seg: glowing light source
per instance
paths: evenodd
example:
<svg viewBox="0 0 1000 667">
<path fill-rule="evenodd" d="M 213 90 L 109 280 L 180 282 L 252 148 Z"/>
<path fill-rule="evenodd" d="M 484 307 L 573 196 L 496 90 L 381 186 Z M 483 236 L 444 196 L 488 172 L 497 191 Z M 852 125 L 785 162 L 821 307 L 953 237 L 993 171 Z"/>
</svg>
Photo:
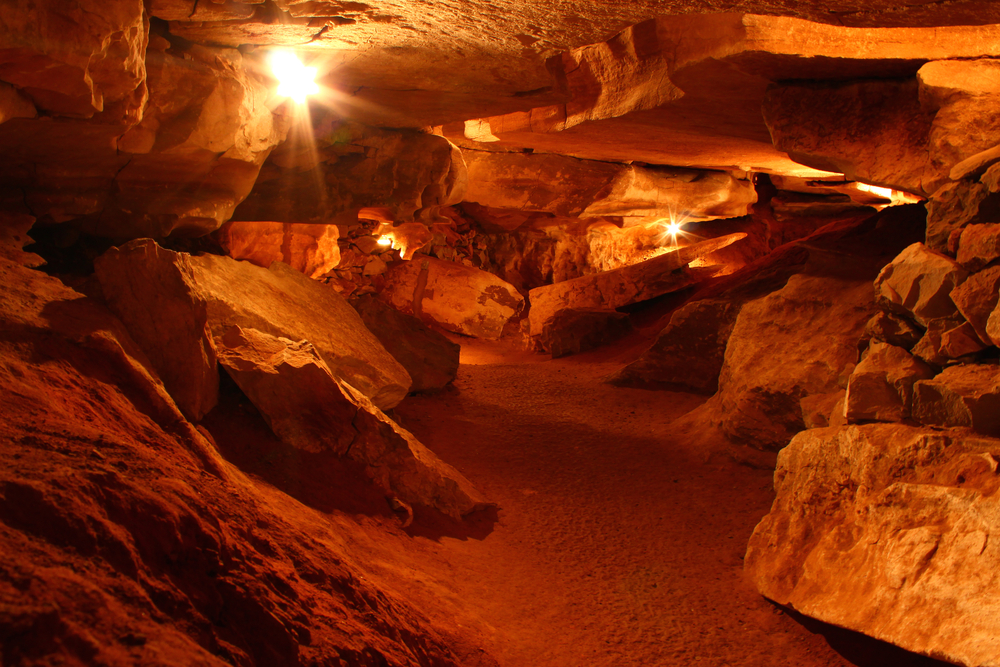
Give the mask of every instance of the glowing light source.
<svg viewBox="0 0 1000 667">
<path fill-rule="evenodd" d="M 670 246 L 676 246 L 678 236 L 684 236 L 683 226 L 687 221 L 687 214 L 682 214 L 679 218 L 672 214 L 669 218 L 661 220 L 658 223 L 663 230 L 658 239 L 660 245 L 669 240 Z"/>
<path fill-rule="evenodd" d="M 319 87 L 315 80 L 317 73 L 317 67 L 306 67 L 295 54 L 287 51 L 276 51 L 270 57 L 270 64 L 272 71 L 279 82 L 277 93 L 291 98 L 298 103 L 304 103 L 307 95 L 319 93 Z"/>
<path fill-rule="evenodd" d="M 391 237 L 386 235 L 381 235 L 377 240 L 378 245 L 383 246 L 388 246 L 392 245 L 393 241 Z"/>
</svg>

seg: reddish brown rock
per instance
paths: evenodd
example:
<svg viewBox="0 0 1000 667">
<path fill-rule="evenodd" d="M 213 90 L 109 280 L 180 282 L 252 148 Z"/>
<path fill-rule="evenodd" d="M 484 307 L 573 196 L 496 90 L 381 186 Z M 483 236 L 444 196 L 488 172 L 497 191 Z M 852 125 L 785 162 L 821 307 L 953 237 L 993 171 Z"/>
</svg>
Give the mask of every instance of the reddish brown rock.
<svg viewBox="0 0 1000 667">
<path fill-rule="evenodd" d="M 912 353 L 930 364 L 940 367 L 944 366 L 952 360 L 961 358 L 975 353 L 987 347 L 977 336 L 973 327 L 959 316 L 935 319 L 930 321 L 924 334 L 912 349 Z"/>
<path fill-rule="evenodd" d="M 432 507 L 456 519 L 490 505 L 463 475 L 440 460 L 409 433 L 398 426 L 358 391 L 335 379 L 313 346 L 306 341 L 297 342 L 233 326 L 217 342 L 220 363 L 260 411 L 276 435 L 288 446 L 314 453 L 330 452 L 339 457 L 348 457 L 365 465 L 367 474 L 387 493 L 407 503 L 417 503 Z"/>
<path fill-rule="evenodd" d="M 902 348 L 883 343 L 873 342 L 868 349 L 867 355 L 855 368 L 850 378 L 845 401 L 846 419 L 851 423 L 862 421 L 901 421 L 909 417 L 912 401 L 914 383 L 919 380 L 932 378 L 934 371 Z"/>
<path fill-rule="evenodd" d="M 984 184 L 965 181 L 949 183 L 943 186 L 930 197 L 927 203 L 927 222 L 926 243 L 930 248 L 939 252 L 947 252 L 954 256 L 957 251 L 959 236 L 966 226 L 1000 221 L 1000 196 Z"/>
<path fill-rule="evenodd" d="M 932 320 L 956 314 L 956 307 L 950 296 L 951 291 L 967 277 L 968 273 L 954 261 L 944 255 L 929 249 L 921 242 L 908 247 L 881 271 L 875 282 L 875 288 L 879 303 L 885 307 L 911 316 L 924 327 Z"/>
<path fill-rule="evenodd" d="M 336 225 L 316 225 L 258 221 L 231 221 L 226 223 L 215 233 L 215 237 L 229 256 L 239 260 L 245 260 L 267 269 L 274 261 L 280 261 L 312 278 L 319 278 L 337 266 L 340 261 L 340 250 L 338 244 L 339 232 Z"/>
<path fill-rule="evenodd" d="M 466 335 L 490 339 L 498 339 L 508 321 L 521 312 L 524 300 L 514 287 L 493 275 L 475 268 L 436 259 L 418 256 L 413 260 L 396 264 L 385 273 L 385 287 L 379 296 L 401 312 L 412 314 L 420 319 L 427 319 L 447 330 Z"/>
<path fill-rule="evenodd" d="M 379 340 L 393 357 L 402 364 L 412 379 L 411 393 L 433 392 L 442 389 L 454 380 L 459 369 L 460 346 L 423 324 L 419 319 L 401 312 L 372 296 L 366 295 L 352 302 L 366 326 Z"/>
<path fill-rule="evenodd" d="M 978 273 L 974 273 L 960 285 L 952 290 L 951 298 L 964 318 L 968 321 L 981 341 L 990 342 L 987 326 L 991 313 L 996 309 L 1000 295 L 1000 267 L 992 267 Z"/>
<path fill-rule="evenodd" d="M 541 333 L 535 340 L 542 351 L 550 353 L 555 358 L 579 353 L 614 342 L 631 331 L 632 326 L 627 314 L 605 309 L 564 309 L 557 312 L 546 324 Z"/>
<path fill-rule="evenodd" d="M 44 264 L 44 260 L 36 254 L 23 251 L 24 246 L 32 242 L 28 234 L 35 222 L 35 217 L 23 214 L 0 212 L 0 257 L 28 267 L 36 267 Z"/>
<path fill-rule="evenodd" d="M 33 118 L 37 116 L 37 110 L 30 100 L 12 86 L 6 83 L 0 82 L 0 124 L 12 118 Z"/>
<path fill-rule="evenodd" d="M 918 382 L 914 390 L 913 417 L 922 424 L 945 427 L 967 427 L 988 435 L 1000 435 L 1000 367 L 993 365 L 964 364 L 949 367 L 932 379 Z"/>
<path fill-rule="evenodd" d="M 894 314 L 879 310 L 866 325 L 864 337 L 871 340 L 877 341 L 910 350 L 922 337 L 922 332 L 908 320 Z"/>
<path fill-rule="evenodd" d="M 949 176 L 953 181 L 957 181 L 965 179 L 979 179 L 986 171 L 989 168 L 1000 161 L 1000 146 L 994 146 L 962 160 L 951 169 Z"/>
<path fill-rule="evenodd" d="M 992 262 L 1000 257 L 1000 224 L 973 224 L 962 229 L 958 247 L 957 261 L 964 268 L 971 272 L 980 271 Z"/>
<path fill-rule="evenodd" d="M 745 557 L 745 570 L 762 594 L 805 615 L 890 642 L 909 650 L 964 665 L 992 665 L 1000 645 L 999 607 L 992 592 L 1000 582 L 1000 556 L 993 544 L 998 525 L 996 504 L 998 440 L 975 436 L 963 431 L 939 431 L 896 424 L 873 424 L 804 431 L 779 454 L 775 480 L 776 499 L 770 512 L 755 529 Z"/>
</svg>

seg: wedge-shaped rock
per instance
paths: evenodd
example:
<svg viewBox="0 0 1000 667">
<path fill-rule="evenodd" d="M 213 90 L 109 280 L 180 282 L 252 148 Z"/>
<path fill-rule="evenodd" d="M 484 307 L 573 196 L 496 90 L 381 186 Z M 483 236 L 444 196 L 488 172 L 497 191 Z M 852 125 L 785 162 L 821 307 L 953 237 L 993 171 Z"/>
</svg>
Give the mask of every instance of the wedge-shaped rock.
<svg viewBox="0 0 1000 667">
<path fill-rule="evenodd" d="M 932 319 L 947 317 L 956 314 L 956 307 L 950 296 L 951 291 L 965 279 L 968 273 L 955 262 L 941 253 L 931 250 L 921 243 L 915 243 L 908 247 L 881 271 L 875 282 L 875 289 L 880 305 L 912 316 L 925 328 Z"/>
<path fill-rule="evenodd" d="M 524 299 L 512 285 L 485 271 L 452 262 L 418 256 L 414 260 L 398 263 L 385 273 L 385 287 L 380 296 L 394 307 L 421 319 L 425 318 L 452 332 L 488 339 L 498 339 L 508 321 L 522 310 Z"/>
<path fill-rule="evenodd" d="M 952 290 L 951 298 L 964 318 L 970 323 L 981 341 L 990 342 L 987 327 L 991 313 L 996 309 L 1000 295 L 1000 267 L 992 267 L 981 272 L 973 274 L 960 285 Z"/>
<path fill-rule="evenodd" d="M 227 254 L 237 260 L 245 260 L 267 269 L 274 261 L 281 261 L 311 278 L 319 278 L 337 266 L 340 262 L 339 233 L 337 225 L 302 224 L 262 221 L 229 221 L 213 234 Z"/>
<path fill-rule="evenodd" d="M 310 340 L 336 376 L 350 383 L 371 398 L 376 405 L 388 409 L 397 404 L 409 391 L 410 379 L 405 370 L 366 328 L 355 310 L 334 290 L 279 262 L 266 269 L 227 257 L 211 255 L 195 256 L 164 250 L 148 239 L 139 239 L 108 253 L 103 272 L 111 273 L 113 264 L 119 290 L 132 289 L 136 304 L 148 310 L 174 309 L 178 312 L 204 310 L 213 336 L 219 336 L 233 325 L 255 328 L 274 335 Z M 144 267 L 151 257 L 155 257 L 161 274 L 152 273 Z M 166 275 L 177 289 L 165 289 Z"/>
<path fill-rule="evenodd" d="M 1000 257 L 1000 224 L 979 224 L 965 227 L 961 233 L 958 246 L 957 261 L 964 268 L 973 272 L 979 271 Z"/>
<path fill-rule="evenodd" d="M 354 305 L 366 326 L 382 343 L 394 358 L 404 366 L 412 379 L 411 392 L 432 392 L 443 388 L 454 380 L 458 372 L 460 357 L 460 347 L 441 334 L 429 328 L 416 318 L 401 312 L 369 294 L 357 300 Z"/>
<path fill-rule="evenodd" d="M 802 431 L 779 455 L 775 479 L 776 499 L 769 514 L 756 527 L 746 552 L 745 569 L 760 592 L 771 600 L 828 623 L 858 631 L 913 651 L 964 665 L 995 665 L 1000 651 L 1000 602 L 995 593 L 1000 584 L 1000 478 L 997 474 L 1000 440 L 975 436 L 962 431 L 939 431 L 896 424 L 874 424 Z"/>
<path fill-rule="evenodd" d="M 746 233 L 735 233 L 683 247 L 642 262 L 610 271 L 590 275 L 532 289 L 529 293 L 531 305 L 529 313 L 530 329 L 533 336 L 539 335 L 558 311 L 567 308 L 591 308 L 614 309 L 685 288 L 713 275 L 714 269 L 679 270 L 694 260 L 726 247 L 746 237 Z"/>
<path fill-rule="evenodd" d="M 328 452 L 363 463 L 372 480 L 388 493 L 405 502 L 427 505 L 456 518 L 490 505 L 462 474 L 440 460 L 409 433 L 397 425 L 353 387 L 334 378 L 316 350 L 307 340 L 298 342 L 235 326 L 229 329 L 217 342 L 221 364 L 259 410 L 274 432 L 286 445 L 312 453 Z"/>
<path fill-rule="evenodd" d="M 850 378 L 846 396 L 846 417 L 850 422 L 865 421 L 901 421 L 909 417 L 912 402 L 913 386 L 917 380 L 932 378 L 933 370 L 902 348 L 874 341 L 869 347 L 867 355 L 855 368 Z"/>
<path fill-rule="evenodd" d="M 947 427 L 969 427 L 983 434 L 1000 436 L 1000 366 L 992 365 L 966 364 L 949 367 L 932 379 L 917 382 L 914 389 L 913 417 L 923 424 Z"/>
<path fill-rule="evenodd" d="M 542 350 L 551 353 L 554 358 L 575 354 L 614 342 L 632 330 L 631 322 L 627 314 L 605 309 L 565 309 L 557 312 L 543 330 L 537 340 Z"/>
<path fill-rule="evenodd" d="M 987 347 L 977 336 L 972 326 L 961 317 L 956 315 L 951 317 L 934 319 L 930 321 L 924 334 L 911 351 L 915 355 L 930 364 L 940 367 L 947 365 L 950 361 L 973 354 Z"/>
</svg>

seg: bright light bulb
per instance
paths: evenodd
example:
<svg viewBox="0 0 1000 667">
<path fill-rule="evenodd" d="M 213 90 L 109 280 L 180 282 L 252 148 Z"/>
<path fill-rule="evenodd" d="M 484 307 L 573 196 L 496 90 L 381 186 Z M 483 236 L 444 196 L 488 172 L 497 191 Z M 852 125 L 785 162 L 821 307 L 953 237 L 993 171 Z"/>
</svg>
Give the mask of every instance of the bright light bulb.
<svg viewBox="0 0 1000 667">
<path fill-rule="evenodd" d="M 388 246 L 392 244 L 392 238 L 388 236 L 382 235 L 384 236 L 379 237 L 377 241 L 378 245 L 383 246 Z"/>
<path fill-rule="evenodd" d="M 317 73 L 317 68 L 304 66 L 295 54 L 287 51 L 273 52 L 269 59 L 272 71 L 279 82 L 277 94 L 290 97 L 298 103 L 304 103 L 307 95 L 319 93 L 319 87 L 315 80 Z"/>
<path fill-rule="evenodd" d="M 676 222 L 671 222 L 666 225 L 666 232 L 672 236 L 676 236 L 681 231 L 682 227 L 682 223 Z"/>
</svg>

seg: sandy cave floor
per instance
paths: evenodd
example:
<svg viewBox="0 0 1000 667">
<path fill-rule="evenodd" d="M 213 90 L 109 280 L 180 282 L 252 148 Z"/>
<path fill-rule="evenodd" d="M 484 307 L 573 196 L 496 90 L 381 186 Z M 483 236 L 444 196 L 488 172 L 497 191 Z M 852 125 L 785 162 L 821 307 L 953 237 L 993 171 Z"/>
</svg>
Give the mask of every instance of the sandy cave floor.
<svg viewBox="0 0 1000 667">
<path fill-rule="evenodd" d="M 477 516 L 462 525 L 418 509 L 414 524 L 404 530 L 381 496 L 370 488 L 339 486 L 334 481 L 359 473 L 335 469 L 324 471 L 301 459 L 283 462 L 266 443 L 252 444 L 253 419 L 206 421 L 227 456 L 245 470 L 322 513 L 347 539 L 378 584 L 415 604 L 434 625 L 462 632 L 506 667 L 738 666 L 743 667 L 926 667 L 945 664 L 784 611 L 762 598 L 743 577 L 742 560 L 748 537 L 773 500 L 771 471 L 739 463 L 721 446 L 685 434 L 674 422 L 706 399 L 690 394 L 613 387 L 600 381 L 637 354 L 642 341 L 561 359 L 523 353 L 506 344 L 462 339 L 462 364 L 454 387 L 437 395 L 409 397 L 393 411 L 397 420 L 446 461 L 455 466 L 502 508 L 498 515 Z M 457 649 L 470 667 L 493 664 L 472 646 Z"/>
</svg>

